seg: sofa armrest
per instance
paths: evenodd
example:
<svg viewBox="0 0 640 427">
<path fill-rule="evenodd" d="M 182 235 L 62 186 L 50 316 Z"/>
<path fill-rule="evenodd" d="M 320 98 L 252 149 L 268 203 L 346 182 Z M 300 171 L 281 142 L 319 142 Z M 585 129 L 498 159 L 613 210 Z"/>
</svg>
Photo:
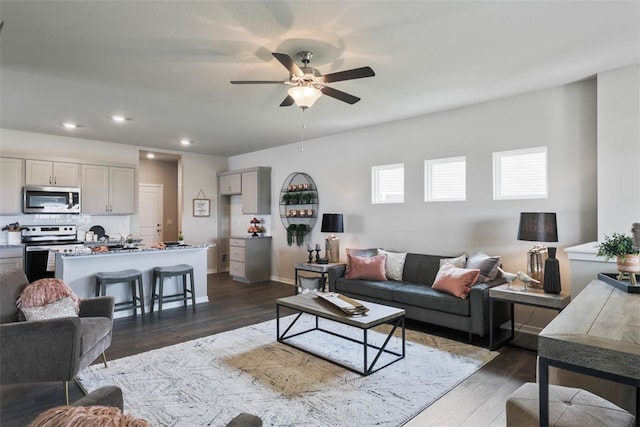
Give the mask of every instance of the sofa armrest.
<svg viewBox="0 0 640 427">
<path fill-rule="evenodd" d="M 331 292 L 335 292 L 336 290 L 336 280 L 344 276 L 346 271 L 346 266 L 337 266 L 337 267 L 329 269 L 328 279 L 329 283 L 329 291 Z"/>
<path fill-rule="evenodd" d="M 75 407 L 84 406 L 94 406 L 98 405 L 103 406 L 116 407 L 123 411 L 123 394 L 121 389 L 116 386 L 104 386 L 93 391 L 70 405 Z"/>
<path fill-rule="evenodd" d="M 0 383 L 5 384 L 32 382 L 61 381 L 71 381 L 77 374 L 79 363 L 81 332 L 81 320 L 77 317 L 62 318 L 46 320 L 8 323 L 0 325 Z"/>
<path fill-rule="evenodd" d="M 472 319 L 472 332 L 482 336 L 489 332 L 489 306 L 490 302 L 489 295 L 489 290 L 494 287 L 507 282 L 505 279 L 501 277 L 487 282 L 474 285 L 469 292 L 470 308 L 470 315 Z M 496 314 L 498 321 L 502 320 L 502 308 L 500 308 Z"/>
<path fill-rule="evenodd" d="M 101 297 L 83 299 L 80 304 L 80 310 L 79 317 L 105 317 L 113 319 L 114 309 L 114 297 L 110 296 L 105 296 Z"/>
</svg>

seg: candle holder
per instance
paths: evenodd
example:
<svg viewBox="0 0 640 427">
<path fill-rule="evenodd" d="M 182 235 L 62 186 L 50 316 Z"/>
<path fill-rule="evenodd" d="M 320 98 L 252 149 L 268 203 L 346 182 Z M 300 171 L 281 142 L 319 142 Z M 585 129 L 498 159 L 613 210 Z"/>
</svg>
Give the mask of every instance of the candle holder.
<svg viewBox="0 0 640 427">
<path fill-rule="evenodd" d="M 310 250 L 307 250 L 309 254 L 308 257 L 308 262 L 311 263 L 313 262 L 313 254 L 314 250 L 312 249 L 308 249 Z"/>
<path fill-rule="evenodd" d="M 316 254 L 315 258 L 315 262 L 318 263 L 319 263 L 320 259 L 319 255 L 320 251 L 320 249 L 315 249 Z"/>
</svg>

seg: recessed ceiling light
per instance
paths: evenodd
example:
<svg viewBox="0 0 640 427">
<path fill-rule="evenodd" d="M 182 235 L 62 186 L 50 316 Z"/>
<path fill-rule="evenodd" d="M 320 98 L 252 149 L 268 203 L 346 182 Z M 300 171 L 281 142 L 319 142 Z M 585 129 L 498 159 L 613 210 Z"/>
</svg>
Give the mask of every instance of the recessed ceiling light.
<svg viewBox="0 0 640 427">
<path fill-rule="evenodd" d="M 73 122 L 61 122 L 62 126 L 67 129 L 75 129 L 80 127 L 79 125 Z"/>
<path fill-rule="evenodd" d="M 147 153 L 146 157 L 150 159 L 155 158 L 155 154 L 151 153 Z"/>
<path fill-rule="evenodd" d="M 112 120 L 113 121 L 117 123 L 123 123 L 127 121 L 130 121 L 131 119 L 121 115 L 111 115 L 110 117 Z"/>
<path fill-rule="evenodd" d="M 183 138 L 179 141 L 181 145 L 189 145 L 193 143 L 193 141 L 189 139 L 185 138 Z"/>
</svg>

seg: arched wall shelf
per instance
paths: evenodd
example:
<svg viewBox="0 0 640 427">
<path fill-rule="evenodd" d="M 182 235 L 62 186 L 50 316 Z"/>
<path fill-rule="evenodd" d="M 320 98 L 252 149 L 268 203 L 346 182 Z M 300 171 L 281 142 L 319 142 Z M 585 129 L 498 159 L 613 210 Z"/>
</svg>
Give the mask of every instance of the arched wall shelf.
<svg viewBox="0 0 640 427">
<path fill-rule="evenodd" d="M 301 172 L 292 172 L 285 180 L 281 189 L 279 204 L 281 221 L 286 230 L 292 224 L 306 224 L 306 229 L 305 234 L 309 233 L 313 228 L 317 220 L 319 203 L 318 192 L 316 185 L 312 178 L 308 174 Z"/>
</svg>

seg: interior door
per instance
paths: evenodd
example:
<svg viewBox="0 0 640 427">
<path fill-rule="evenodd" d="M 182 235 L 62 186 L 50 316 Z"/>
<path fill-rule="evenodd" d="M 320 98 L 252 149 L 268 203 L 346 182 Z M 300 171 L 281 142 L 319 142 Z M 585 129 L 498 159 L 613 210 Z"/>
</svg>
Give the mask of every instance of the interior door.
<svg viewBox="0 0 640 427">
<path fill-rule="evenodd" d="M 140 234 L 137 238 L 142 238 L 145 245 L 152 245 L 157 243 L 163 241 L 163 200 L 164 188 L 162 185 L 150 184 L 139 184 L 139 230 Z"/>
</svg>

